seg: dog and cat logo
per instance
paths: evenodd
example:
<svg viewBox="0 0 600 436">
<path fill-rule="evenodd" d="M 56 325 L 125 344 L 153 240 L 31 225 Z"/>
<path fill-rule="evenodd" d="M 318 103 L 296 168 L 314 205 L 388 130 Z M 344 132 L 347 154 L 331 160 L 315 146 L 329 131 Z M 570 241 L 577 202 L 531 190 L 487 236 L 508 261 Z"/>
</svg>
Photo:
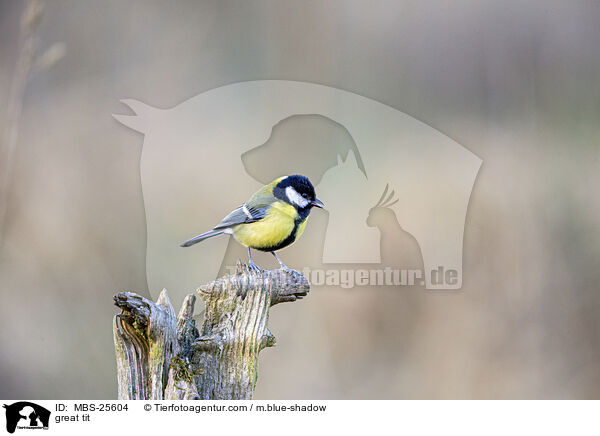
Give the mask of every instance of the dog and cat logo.
<svg viewBox="0 0 600 436">
<path fill-rule="evenodd" d="M 51 412 L 45 408 L 32 402 L 21 401 L 8 405 L 4 404 L 6 419 L 6 429 L 10 434 L 14 433 L 16 429 L 48 429 L 50 416 Z"/>
<path fill-rule="evenodd" d="M 280 80 L 258 80 L 231 84 L 202 93 L 170 109 L 159 109 L 133 99 L 122 100 L 135 115 L 113 115 L 117 121 L 144 135 L 140 167 L 147 228 L 146 271 L 149 288 L 153 296 L 165 287 L 177 301 L 198 284 L 214 279 L 222 268 L 229 249 L 228 238 L 213 238 L 191 251 L 180 249 L 178 242 L 189 238 L 190 234 L 212 228 L 232 206 L 233 199 L 243 201 L 260 186 L 283 174 L 300 173 L 310 177 L 328 212 L 326 229 L 297 263 L 322 268 L 324 264 L 353 269 L 363 268 L 367 265 L 398 265 L 400 256 L 384 259 L 384 246 L 390 239 L 377 224 L 384 217 L 408 236 L 423 271 L 423 284 L 426 289 L 458 289 L 462 287 L 462 257 L 464 228 L 469 200 L 482 160 L 473 153 L 436 129 L 392 107 L 348 91 L 312 83 Z M 331 137 L 314 140 L 309 132 L 293 128 L 293 120 L 299 117 L 320 117 L 345 132 L 351 146 L 337 150 Z M 441 283 L 431 279 L 440 268 L 454 273 L 454 280 Z M 293 147 L 274 149 L 268 147 L 271 139 L 283 136 L 285 145 L 297 141 Z"/>
</svg>

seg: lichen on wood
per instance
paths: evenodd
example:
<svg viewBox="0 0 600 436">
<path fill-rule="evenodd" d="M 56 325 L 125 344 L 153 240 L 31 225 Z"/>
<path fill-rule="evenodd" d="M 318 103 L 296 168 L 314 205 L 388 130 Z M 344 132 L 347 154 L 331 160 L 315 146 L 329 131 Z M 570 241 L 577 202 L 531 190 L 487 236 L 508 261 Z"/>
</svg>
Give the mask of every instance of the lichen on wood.
<svg viewBox="0 0 600 436">
<path fill-rule="evenodd" d="M 196 327 L 193 315 L 196 298 L 194 294 L 187 295 L 177 318 L 165 289 L 155 303 L 135 293 L 121 292 L 115 295 L 115 303 L 123 312 L 115 316 L 113 326 L 120 399 L 251 399 L 258 376 L 258 354 L 264 348 L 273 346 L 277 340 L 267 328 L 270 307 L 278 303 L 295 301 L 304 297 L 309 291 L 308 280 L 298 272 L 290 269 L 254 270 L 239 262 L 235 274 L 225 276 L 198 288 L 197 293 L 204 302 L 206 309 L 200 330 Z"/>
</svg>

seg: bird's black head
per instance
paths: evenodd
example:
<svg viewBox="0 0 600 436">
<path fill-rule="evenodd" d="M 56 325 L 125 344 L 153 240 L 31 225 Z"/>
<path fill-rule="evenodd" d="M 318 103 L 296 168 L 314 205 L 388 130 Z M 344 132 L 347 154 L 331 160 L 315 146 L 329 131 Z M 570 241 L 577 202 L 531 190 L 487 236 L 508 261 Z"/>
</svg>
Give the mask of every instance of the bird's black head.
<svg viewBox="0 0 600 436">
<path fill-rule="evenodd" d="M 274 188 L 273 192 L 276 197 L 294 206 L 296 209 L 309 211 L 313 207 L 323 208 L 323 203 L 317 199 L 313 185 L 307 177 L 299 175 L 291 175 L 280 180 Z"/>
</svg>

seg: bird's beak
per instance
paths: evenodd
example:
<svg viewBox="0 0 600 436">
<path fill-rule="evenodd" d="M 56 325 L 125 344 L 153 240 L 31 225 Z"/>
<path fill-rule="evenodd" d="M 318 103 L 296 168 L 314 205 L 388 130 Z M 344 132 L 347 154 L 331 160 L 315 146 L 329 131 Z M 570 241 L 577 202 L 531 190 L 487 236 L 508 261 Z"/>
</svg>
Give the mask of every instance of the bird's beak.
<svg viewBox="0 0 600 436">
<path fill-rule="evenodd" d="M 320 208 L 324 208 L 324 204 L 318 199 L 316 199 L 311 202 L 311 204 L 312 206 Z"/>
</svg>

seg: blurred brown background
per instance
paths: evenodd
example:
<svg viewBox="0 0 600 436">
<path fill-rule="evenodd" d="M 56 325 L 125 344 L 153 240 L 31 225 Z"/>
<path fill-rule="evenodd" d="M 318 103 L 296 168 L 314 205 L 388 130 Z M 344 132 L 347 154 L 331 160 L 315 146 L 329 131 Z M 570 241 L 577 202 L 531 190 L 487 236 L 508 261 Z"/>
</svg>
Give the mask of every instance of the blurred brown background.
<svg viewBox="0 0 600 436">
<path fill-rule="evenodd" d="M 118 100 L 129 96 L 165 108 L 220 85 L 255 79 L 286 79 L 320 83 L 361 94 L 406 112 L 449 136 L 484 159 L 470 202 L 465 231 L 463 289 L 459 291 L 376 288 L 352 290 L 316 288 L 303 302 L 275 307 L 269 323 L 279 345 L 262 353 L 256 398 L 386 399 L 391 398 L 600 398 L 600 195 L 600 144 L 600 4 L 596 1 L 497 2 L 489 1 L 438 2 L 282 1 L 53 1 L 47 1 L 34 34 L 41 54 L 52 47 L 50 59 L 28 78 L 22 100 L 23 106 L 14 153 L 9 160 L 5 138 L 2 150 L 6 207 L 0 263 L 0 397 L 9 398 L 52 399 L 116 399 L 115 367 L 111 326 L 113 293 L 125 289 L 147 294 L 145 276 L 145 217 L 138 170 L 143 137 L 116 122 L 110 114 L 127 112 Z M 3 139 L 10 126 L 10 91 L 23 50 L 20 27 L 25 1 L 0 1 L 0 93 Z M 310 244 L 326 223 L 326 215 L 315 216 L 301 244 Z M 251 155 L 245 163 L 268 173 Z"/>
</svg>

